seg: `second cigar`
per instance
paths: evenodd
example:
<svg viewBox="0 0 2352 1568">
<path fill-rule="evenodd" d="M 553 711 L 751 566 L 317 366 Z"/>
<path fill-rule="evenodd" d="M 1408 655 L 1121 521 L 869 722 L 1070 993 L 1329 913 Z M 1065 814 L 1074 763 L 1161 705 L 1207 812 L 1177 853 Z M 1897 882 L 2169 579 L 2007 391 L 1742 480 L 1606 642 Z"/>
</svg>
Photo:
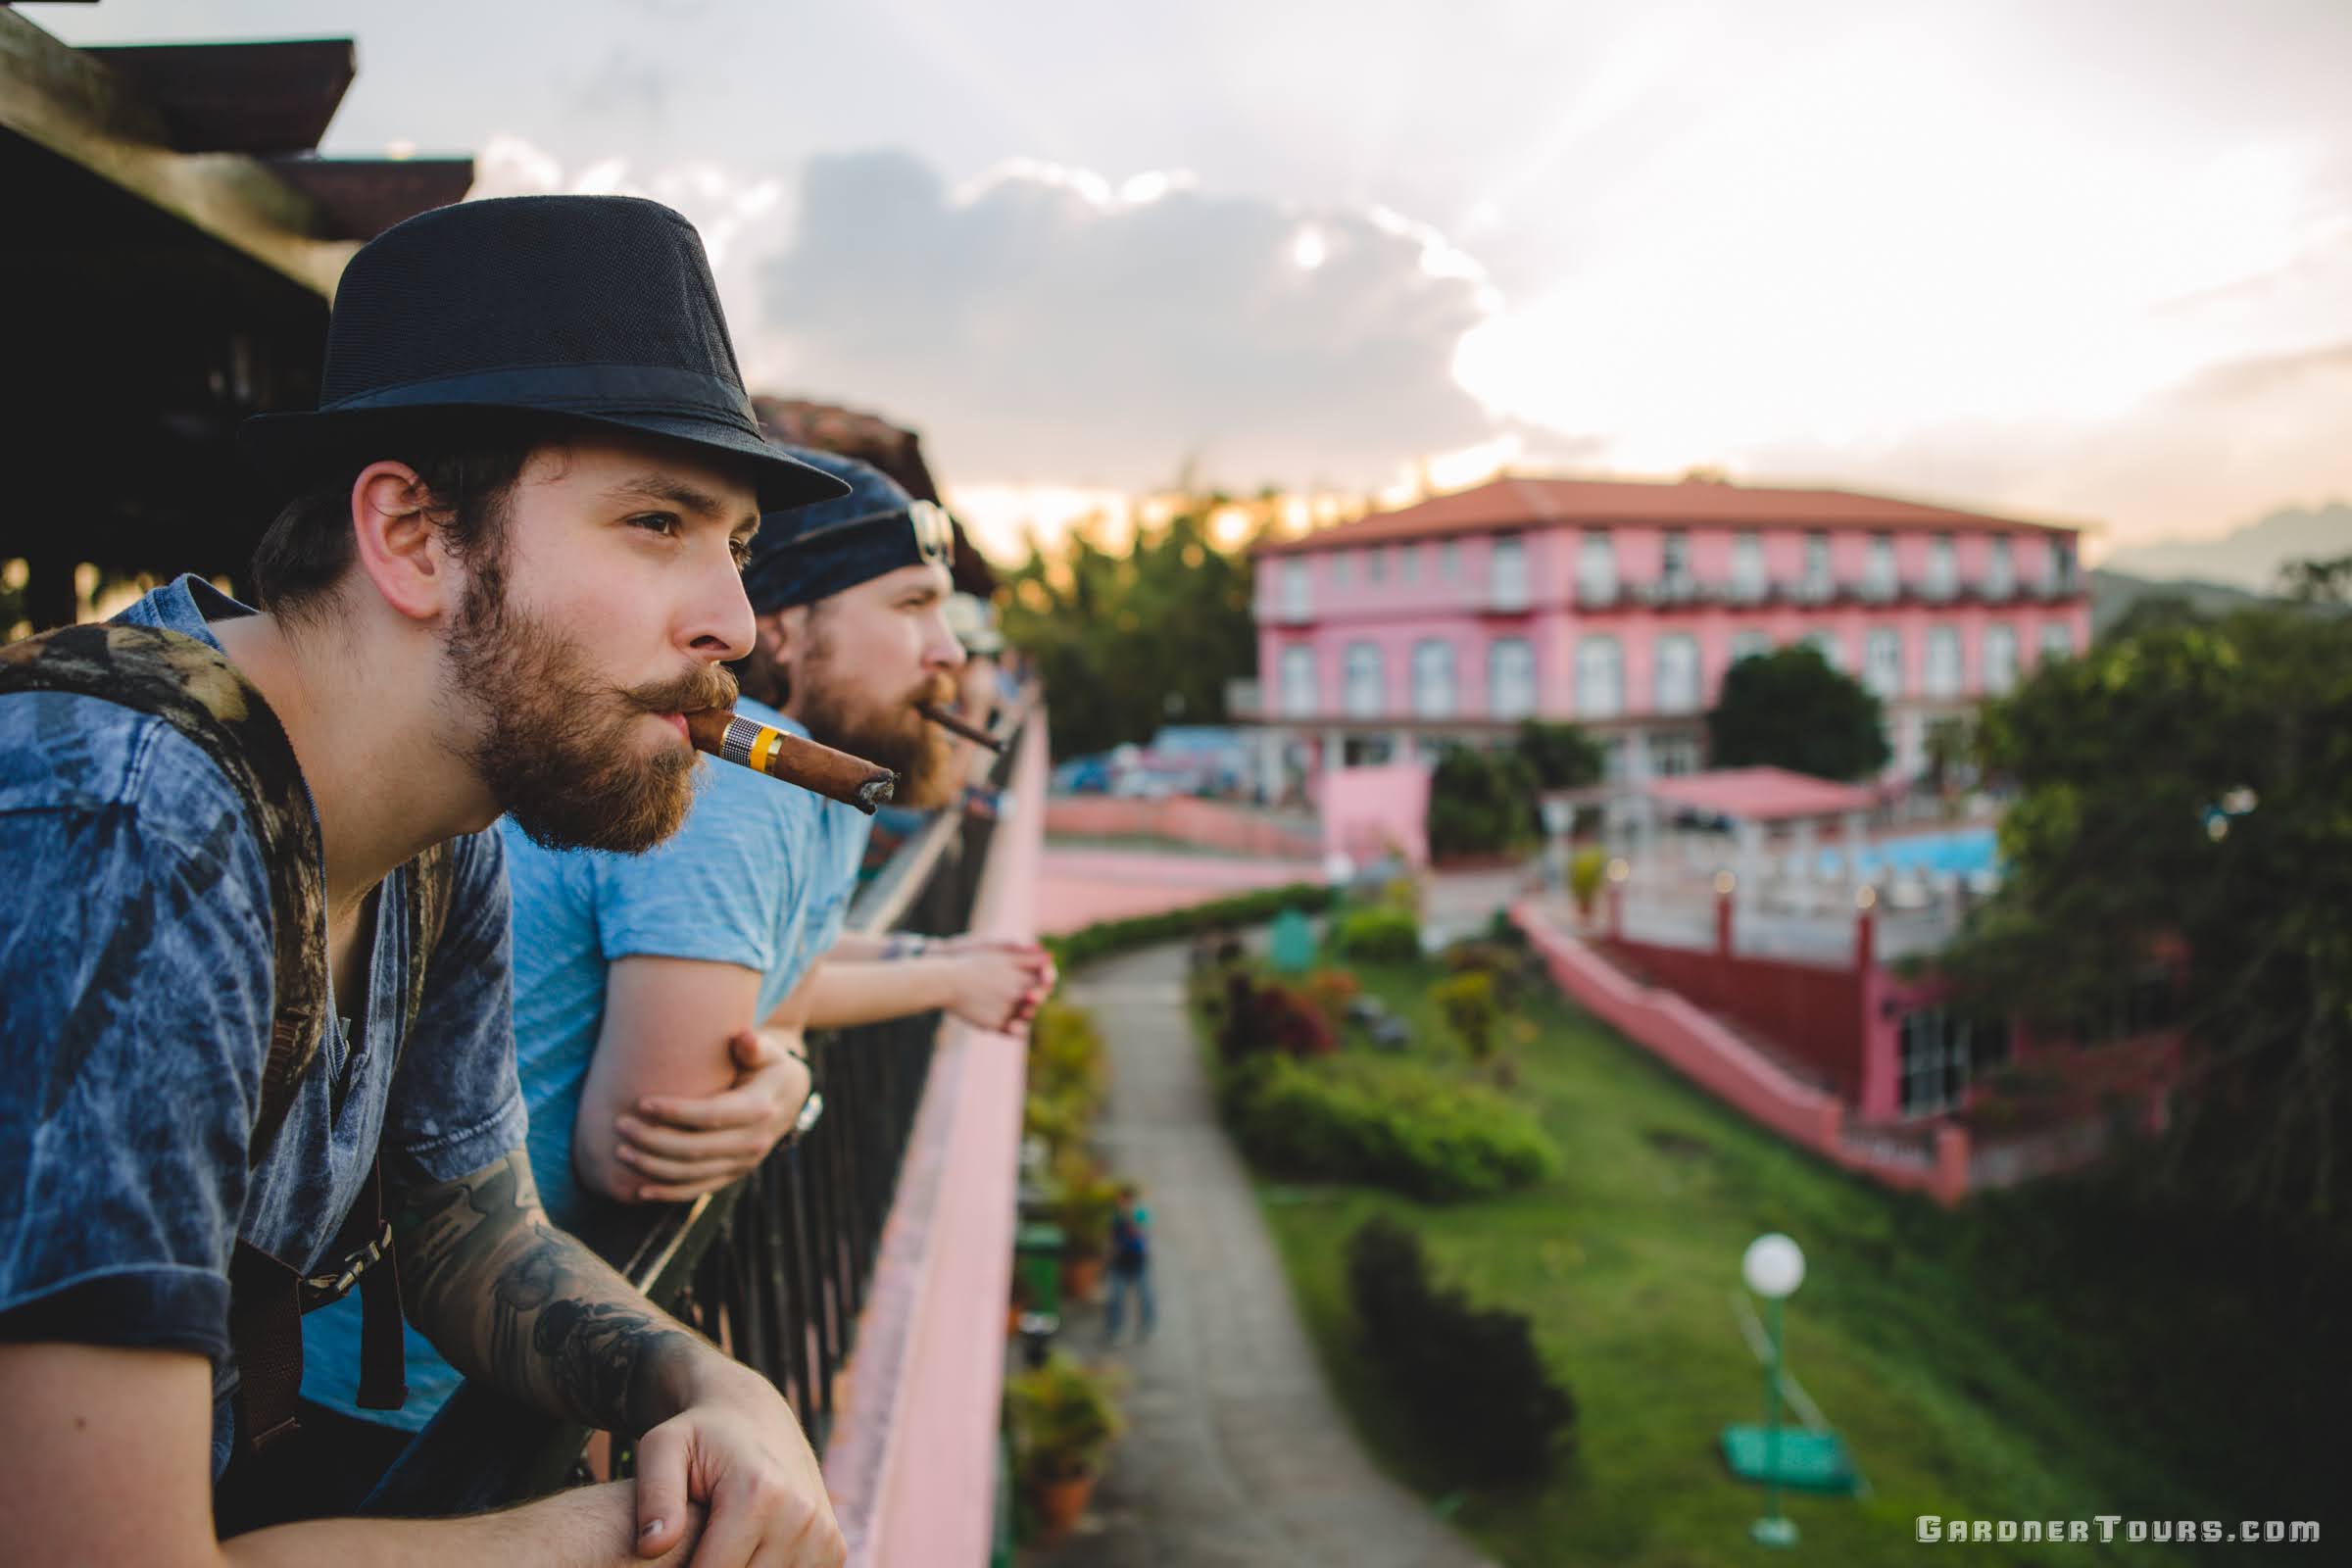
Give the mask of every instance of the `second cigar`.
<svg viewBox="0 0 2352 1568">
<path fill-rule="evenodd" d="M 709 709 L 684 714 L 692 744 L 700 751 L 847 804 L 869 815 L 893 798 L 896 773 L 853 755 L 735 714 L 730 710 Z"/>
<path fill-rule="evenodd" d="M 943 708 L 930 704 L 919 704 L 916 710 L 927 719 L 960 737 L 1001 753 L 1004 743 L 988 731 L 970 723 Z"/>
</svg>

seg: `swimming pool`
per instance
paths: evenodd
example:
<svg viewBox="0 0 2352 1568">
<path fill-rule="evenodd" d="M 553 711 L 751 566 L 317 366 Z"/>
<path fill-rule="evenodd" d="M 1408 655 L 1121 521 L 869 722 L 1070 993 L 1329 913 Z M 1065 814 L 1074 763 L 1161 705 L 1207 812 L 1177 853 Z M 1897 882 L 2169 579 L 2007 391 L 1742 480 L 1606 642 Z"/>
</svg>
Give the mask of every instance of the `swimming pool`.
<svg viewBox="0 0 2352 1568">
<path fill-rule="evenodd" d="M 1989 826 L 1941 832 L 1904 835 L 1877 843 L 1864 845 L 1859 852 L 1859 875 L 1872 880 L 1882 871 L 1966 876 L 1997 868 L 1996 831 Z M 1823 875 L 1836 874 L 1845 852 L 1834 848 L 1821 851 L 1820 868 Z"/>
</svg>

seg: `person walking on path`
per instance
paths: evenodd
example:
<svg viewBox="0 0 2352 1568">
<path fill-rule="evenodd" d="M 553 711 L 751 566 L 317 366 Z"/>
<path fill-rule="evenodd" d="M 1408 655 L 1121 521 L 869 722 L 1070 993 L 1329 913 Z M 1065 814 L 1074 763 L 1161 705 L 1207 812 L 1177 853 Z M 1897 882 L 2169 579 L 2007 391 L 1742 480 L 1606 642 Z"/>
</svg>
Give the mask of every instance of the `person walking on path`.
<svg viewBox="0 0 2352 1568">
<path fill-rule="evenodd" d="M 1105 1322 L 1107 1343 L 1116 1344 L 1123 1326 L 1125 1301 L 1131 1291 L 1139 1303 L 1138 1344 L 1150 1338 L 1155 1325 L 1156 1309 L 1151 1275 L 1150 1221 L 1149 1211 L 1139 1202 L 1139 1189 L 1132 1181 L 1122 1183 L 1112 1223 Z"/>
</svg>

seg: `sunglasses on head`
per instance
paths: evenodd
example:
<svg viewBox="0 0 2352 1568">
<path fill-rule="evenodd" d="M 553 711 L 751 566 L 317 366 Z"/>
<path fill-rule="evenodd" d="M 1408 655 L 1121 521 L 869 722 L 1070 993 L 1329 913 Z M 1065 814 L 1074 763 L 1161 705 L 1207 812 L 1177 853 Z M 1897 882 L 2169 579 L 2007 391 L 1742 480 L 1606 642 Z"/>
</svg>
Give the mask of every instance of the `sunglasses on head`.
<svg viewBox="0 0 2352 1568">
<path fill-rule="evenodd" d="M 929 501 L 915 500 L 906 507 L 867 514 L 826 525 L 790 540 L 786 548 L 798 551 L 846 532 L 902 517 L 908 523 L 919 559 L 926 564 L 950 566 L 953 555 L 953 523 L 945 509 Z"/>
</svg>

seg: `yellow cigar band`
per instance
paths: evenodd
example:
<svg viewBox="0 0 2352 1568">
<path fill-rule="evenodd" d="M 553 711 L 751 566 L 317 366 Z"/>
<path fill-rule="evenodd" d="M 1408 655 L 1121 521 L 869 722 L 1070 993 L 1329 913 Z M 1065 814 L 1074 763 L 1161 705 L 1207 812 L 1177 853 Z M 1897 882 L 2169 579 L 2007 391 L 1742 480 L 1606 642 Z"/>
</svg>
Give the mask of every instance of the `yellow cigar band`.
<svg viewBox="0 0 2352 1568">
<path fill-rule="evenodd" d="M 769 763 L 780 745 L 782 735 L 776 728 L 762 725 L 750 750 L 752 768 L 763 772 L 769 772 Z"/>
</svg>

